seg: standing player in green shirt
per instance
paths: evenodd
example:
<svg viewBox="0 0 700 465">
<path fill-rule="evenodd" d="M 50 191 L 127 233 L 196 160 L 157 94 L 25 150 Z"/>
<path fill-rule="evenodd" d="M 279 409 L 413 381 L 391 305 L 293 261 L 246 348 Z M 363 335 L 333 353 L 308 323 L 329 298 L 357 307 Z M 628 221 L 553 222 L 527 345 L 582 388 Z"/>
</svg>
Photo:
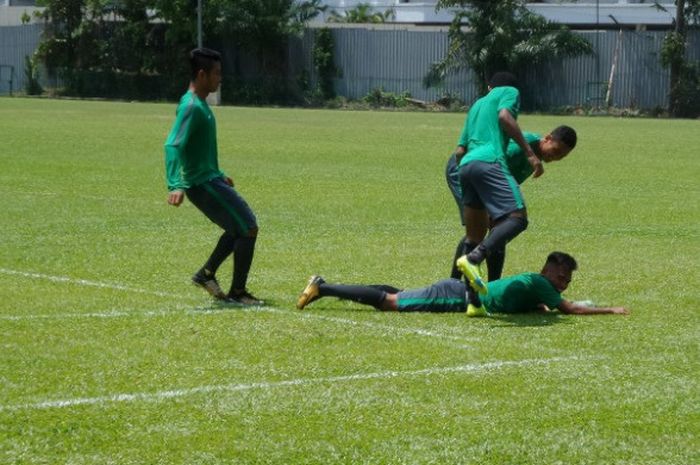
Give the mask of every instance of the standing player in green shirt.
<svg viewBox="0 0 700 465">
<path fill-rule="evenodd" d="M 233 187 L 233 180 L 219 170 L 215 118 L 206 101 L 208 94 L 217 90 L 221 81 L 221 55 L 217 52 L 203 47 L 190 51 L 191 78 L 189 88 L 179 102 L 176 120 L 165 143 L 165 161 L 169 204 L 178 207 L 183 201 L 185 196 L 214 223 L 221 227 L 224 231 L 208 260 L 192 278 L 193 283 L 203 288 L 219 301 L 240 305 L 260 305 L 264 303 L 246 291 L 246 284 L 253 257 L 258 229 L 255 215 L 245 200 Z M 233 278 L 229 292 L 225 293 L 220 287 L 215 276 L 220 264 L 233 253 Z"/>
<path fill-rule="evenodd" d="M 489 314 L 510 313 L 520 313 L 558 309 L 561 313 L 582 315 L 593 314 L 628 314 L 627 308 L 619 307 L 592 307 L 564 299 L 560 294 L 568 287 L 577 264 L 573 257 L 561 252 L 552 252 L 547 258 L 545 265 L 540 273 L 524 273 L 490 282 L 488 294 L 481 297 L 482 305 L 476 305 L 471 303 L 476 295 L 475 291 L 461 280 L 452 278 L 442 280 L 428 287 L 411 290 L 403 290 L 386 285 L 358 286 L 326 283 L 320 276 L 312 276 L 298 299 L 297 308 L 302 309 L 314 301 L 324 297 L 336 297 L 372 306 L 383 311 L 466 312 L 468 316 L 484 316 Z"/>
<path fill-rule="evenodd" d="M 459 169 L 474 162 L 480 165 L 470 173 L 466 186 L 449 186 L 457 203 L 475 211 L 479 211 L 487 218 L 496 219 L 496 224 L 511 214 L 516 214 L 527 222 L 525 203 L 518 186 L 534 173 L 534 169 L 521 148 L 511 139 L 503 156 L 499 156 L 491 145 L 482 145 L 469 152 L 460 162 Z M 559 126 L 543 137 L 534 133 L 524 132 L 523 137 L 537 158 L 544 163 L 561 160 L 575 147 L 577 140 L 576 132 L 568 126 Z M 503 238 L 507 230 L 499 237 L 499 231 L 494 231 L 486 238 L 486 230 L 469 230 L 469 240 L 476 242 L 487 251 L 488 281 L 500 279 L 504 263 L 506 243 L 515 236 Z M 452 277 L 459 278 L 460 272 L 453 269 Z M 475 247 L 468 247 L 467 254 Z"/>
<path fill-rule="evenodd" d="M 462 158 L 471 151 L 486 145 L 491 146 L 497 155 L 503 156 L 510 138 L 522 149 L 533 169 L 534 177 L 537 177 L 543 173 L 542 164 L 524 138 L 516 120 L 520 111 L 520 97 L 515 76 L 507 72 L 494 73 L 488 85 L 488 94 L 476 101 L 469 110 L 456 150 L 448 160 L 446 168 L 446 177 L 448 185 L 455 196 L 460 189 L 459 164 Z M 484 235 L 489 226 L 488 217 L 481 210 L 462 206 L 459 201 L 460 214 L 462 223 L 466 227 L 467 233 L 458 244 L 453 262 L 462 255 L 471 252 L 479 242 L 474 239 Z M 476 285 L 483 293 L 487 290 L 481 278 L 479 269 L 475 266 L 470 266 L 468 279 Z M 457 278 L 461 274 L 453 264 L 452 277 Z M 493 258 L 498 254 L 494 251 Z"/>
</svg>

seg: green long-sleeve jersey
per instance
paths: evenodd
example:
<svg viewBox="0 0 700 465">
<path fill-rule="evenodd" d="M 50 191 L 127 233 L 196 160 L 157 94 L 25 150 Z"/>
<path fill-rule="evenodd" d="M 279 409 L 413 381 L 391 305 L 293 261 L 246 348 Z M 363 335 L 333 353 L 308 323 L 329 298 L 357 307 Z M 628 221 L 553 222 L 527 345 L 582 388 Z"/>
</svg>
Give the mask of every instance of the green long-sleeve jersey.
<svg viewBox="0 0 700 465">
<path fill-rule="evenodd" d="M 216 125 L 214 116 L 206 101 L 198 97 L 191 89 L 181 97 L 176 113 L 176 119 L 165 143 L 165 165 L 168 190 L 185 189 L 225 175 L 219 168 L 216 135 Z"/>
</svg>

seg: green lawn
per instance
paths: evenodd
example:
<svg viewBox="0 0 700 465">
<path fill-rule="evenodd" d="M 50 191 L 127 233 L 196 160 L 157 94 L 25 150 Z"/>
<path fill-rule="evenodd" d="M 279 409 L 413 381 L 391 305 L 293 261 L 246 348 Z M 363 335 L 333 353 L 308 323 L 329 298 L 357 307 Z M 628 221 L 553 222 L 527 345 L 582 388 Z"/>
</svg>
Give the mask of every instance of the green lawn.
<svg viewBox="0 0 700 465">
<path fill-rule="evenodd" d="M 328 298 L 299 313 L 293 305 L 309 274 L 319 273 L 331 281 L 419 287 L 445 277 L 462 227 L 443 179 L 444 164 L 461 130 L 464 114 L 323 111 L 287 109 L 216 108 L 221 164 L 257 213 L 260 232 L 249 288 L 271 305 L 258 309 L 221 309 L 188 280 L 204 261 L 220 233 L 189 202 L 178 209 L 166 205 L 162 145 L 173 120 L 175 105 L 41 100 L 2 98 L 0 102 L 0 389 L 0 464 L 630 464 L 700 464 L 699 354 L 700 284 L 700 121 L 521 116 L 522 128 L 542 132 L 564 122 L 578 129 L 579 145 L 566 160 L 546 166 L 545 175 L 522 186 L 530 214 L 530 228 L 510 244 L 505 272 L 538 271 L 550 250 L 574 254 L 581 266 L 565 296 L 630 307 L 632 315 L 591 317 L 529 315 L 469 320 L 462 314 L 385 314 Z M 227 286 L 231 276 L 229 260 L 218 277 Z"/>
</svg>

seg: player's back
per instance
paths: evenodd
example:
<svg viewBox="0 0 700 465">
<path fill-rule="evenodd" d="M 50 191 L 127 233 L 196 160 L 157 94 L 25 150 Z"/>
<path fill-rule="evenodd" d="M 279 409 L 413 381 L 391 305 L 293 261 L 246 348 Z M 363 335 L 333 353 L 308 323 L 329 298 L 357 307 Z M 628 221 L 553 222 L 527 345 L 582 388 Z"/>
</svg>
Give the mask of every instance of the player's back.
<svg viewBox="0 0 700 465">
<path fill-rule="evenodd" d="M 507 141 L 507 137 L 500 127 L 499 120 L 499 112 L 506 108 L 516 119 L 519 112 L 519 92 L 515 87 L 503 86 L 494 88 L 486 95 L 476 101 L 469 111 L 467 122 L 469 134 L 467 142 L 469 151 L 486 144 L 491 144 L 495 147 L 497 156 L 503 156 Z"/>
</svg>

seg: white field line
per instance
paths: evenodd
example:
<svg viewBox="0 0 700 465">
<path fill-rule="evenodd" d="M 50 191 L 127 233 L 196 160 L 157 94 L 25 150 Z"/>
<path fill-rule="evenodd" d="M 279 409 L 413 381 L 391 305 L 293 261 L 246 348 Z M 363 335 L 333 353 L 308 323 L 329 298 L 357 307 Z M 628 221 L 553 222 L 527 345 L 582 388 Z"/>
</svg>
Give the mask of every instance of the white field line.
<svg viewBox="0 0 700 465">
<path fill-rule="evenodd" d="M 303 318 L 318 319 L 334 322 L 347 325 L 358 326 L 362 326 L 377 329 L 416 335 L 467 342 L 475 342 L 482 339 L 475 337 L 455 336 L 446 334 L 417 328 L 407 328 L 394 326 L 371 322 L 355 320 L 312 313 L 302 312 L 295 312 L 279 309 L 265 309 L 268 311 L 279 313 L 292 313 Z"/>
<path fill-rule="evenodd" d="M 382 324 L 328 316 L 305 312 L 293 311 L 268 307 L 257 307 L 244 309 L 237 307 L 214 309 L 188 310 L 189 314 L 202 315 L 217 313 L 222 313 L 233 310 L 238 311 L 263 311 L 273 313 L 279 313 L 307 319 L 318 319 L 342 324 L 368 328 L 402 334 L 413 334 L 421 336 L 464 342 L 476 342 L 481 338 L 456 336 L 415 328 L 405 328 Z M 193 300 L 192 296 L 188 296 L 136 288 L 119 284 L 98 282 L 61 276 L 54 276 L 45 274 L 13 270 L 0 268 L 0 273 L 36 279 L 40 279 L 63 283 L 153 295 L 172 298 Z M 0 320 L 13 321 L 19 321 L 27 319 L 65 319 L 90 317 L 99 318 L 114 318 L 128 316 L 139 316 L 154 317 L 170 315 L 175 312 L 95 312 L 80 314 L 75 313 L 47 315 L 22 315 L 0 316 Z"/>
<path fill-rule="evenodd" d="M 174 294 L 165 292 L 155 291 L 131 287 L 119 284 L 98 282 L 61 276 L 56 276 L 38 273 L 26 272 L 0 268 L 0 273 L 4 274 L 36 279 L 41 279 L 56 282 L 93 287 L 116 290 L 153 295 L 157 296 L 183 299 L 190 298 L 187 296 Z"/>
<path fill-rule="evenodd" d="M 571 361 L 579 361 L 585 359 L 581 357 L 557 357 L 546 359 L 530 359 L 511 361 L 496 361 L 470 364 L 448 367 L 436 367 L 417 370 L 401 371 L 387 371 L 315 378 L 301 378 L 271 382 L 264 382 L 218 385 L 208 385 L 190 388 L 151 392 L 114 394 L 114 395 L 43 401 L 12 405 L 0 405 L 0 412 L 26 410 L 39 410 L 57 408 L 63 408 L 86 405 L 94 405 L 103 406 L 110 403 L 135 402 L 155 402 L 168 399 L 184 397 L 198 394 L 225 393 L 254 390 L 264 390 L 294 386 L 308 386 L 329 383 L 343 383 L 356 381 L 408 377 L 426 376 L 455 373 L 472 373 L 508 367 L 518 367 L 536 365 L 545 365 L 553 363 Z"/>
<path fill-rule="evenodd" d="M 181 313 L 189 315 L 209 315 L 221 313 L 230 312 L 230 308 L 221 307 L 219 308 L 203 308 L 199 309 L 185 308 L 179 308 L 168 310 L 134 311 L 128 312 L 116 310 L 112 311 L 81 313 L 38 314 L 22 315 L 0 315 L 0 321 L 46 320 L 53 319 L 66 320 L 70 319 L 91 318 L 100 319 L 134 317 L 157 317 L 172 316 Z"/>
<path fill-rule="evenodd" d="M 105 201 L 114 202 L 114 197 L 101 196 L 86 194 L 65 193 L 33 191 L 5 191 L 6 193 L 27 196 L 38 197 L 36 196 L 49 197 L 69 196 L 72 198 L 80 198 L 92 200 Z M 167 205 L 165 198 L 161 201 L 149 201 L 149 204 L 158 205 Z M 133 202 L 137 198 L 133 198 L 128 201 Z M 139 200 L 143 200 L 140 197 Z"/>
</svg>

